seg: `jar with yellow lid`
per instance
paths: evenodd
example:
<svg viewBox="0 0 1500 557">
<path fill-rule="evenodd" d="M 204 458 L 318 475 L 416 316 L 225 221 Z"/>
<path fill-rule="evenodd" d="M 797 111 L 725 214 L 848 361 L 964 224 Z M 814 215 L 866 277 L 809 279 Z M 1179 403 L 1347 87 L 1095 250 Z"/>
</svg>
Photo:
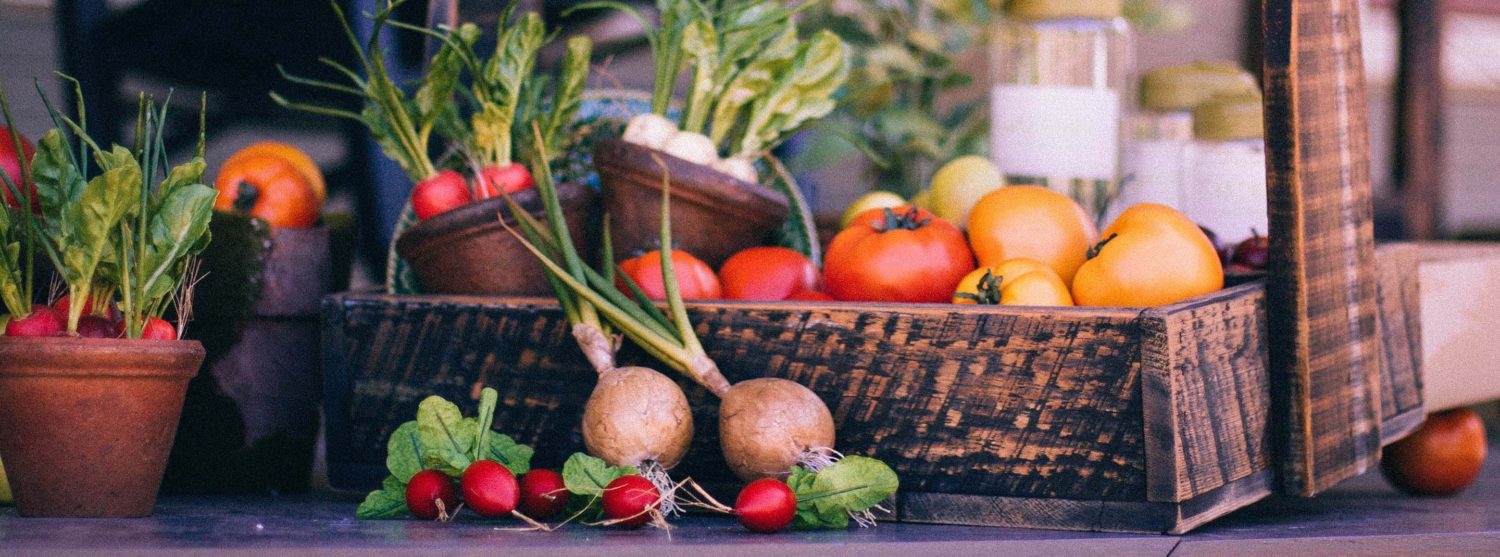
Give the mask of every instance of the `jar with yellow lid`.
<svg viewBox="0 0 1500 557">
<path fill-rule="evenodd" d="M 1213 231 L 1222 244 L 1232 245 L 1257 234 L 1266 234 L 1268 229 L 1263 103 L 1262 97 L 1256 92 L 1218 95 L 1199 105 L 1193 112 L 1194 136 L 1189 177 L 1182 191 L 1185 214 L 1199 224 Z"/>
<path fill-rule="evenodd" d="M 1010 0 L 991 34 L 991 156 L 1010 184 L 1041 185 L 1073 197 L 1096 217 L 1101 215 L 1118 189 L 1123 125 L 1134 44 L 1131 28 L 1123 16 L 1123 0 Z"/>
</svg>

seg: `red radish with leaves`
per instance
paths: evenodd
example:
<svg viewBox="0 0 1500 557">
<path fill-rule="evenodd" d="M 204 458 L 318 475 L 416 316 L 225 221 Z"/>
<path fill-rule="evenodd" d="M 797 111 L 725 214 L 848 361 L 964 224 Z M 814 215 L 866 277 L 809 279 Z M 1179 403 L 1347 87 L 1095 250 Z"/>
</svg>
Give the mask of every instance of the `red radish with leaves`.
<svg viewBox="0 0 1500 557">
<path fill-rule="evenodd" d="M 413 475 L 406 487 L 405 498 L 408 511 L 418 519 L 433 520 L 447 517 L 456 511 L 458 503 L 457 491 L 451 478 L 439 471 L 428 469 Z"/>
<path fill-rule="evenodd" d="M 466 505 L 480 515 L 487 518 L 498 518 L 510 515 L 517 508 L 520 498 L 520 489 L 514 476 L 505 466 L 490 460 L 480 460 L 472 463 L 465 470 L 460 481 L 462 495 Z"/>
<path fill-rule="evenodd" d="M 476 180 L 475 194 L 476 199 L 486 199 L 505 194 L 511 194 L 535 188 L 535 183 L 530 171 L 522 164 L 513 162 L 506 166 L 488 166 L 482 169 Z"/>
<path fill-rule="evenodd" d="M 16 337 L 49 337 L 64 331 L 64 317 L 52 308 L 45 306 L 34 306 L 30 314 L 22 318 L 13 318 L 5 325 L 5 336 Z"/>
<path fill-rule="evenodd" d="M 605 516 L 619 527 L 630 529 L 638 528 L 650 522 L 654 514 L 662 501 L 661 493 L 651 481 L 639 475 L 626 475 L 611 481 L 604 490 L 601 502 Z"/>
<path fill-rule="evenodd" d="M 785 529 L 792 521 L 796 514 L 797 506 L 797 499 L 791 488 L 779 480 L 768 478 L 762 478 L 749 483 L 738 495 L 734 507 L 734 512 L 743 526 L 754 532 L 763 533 L 774 533 Z"/>
<path fill-rule="evenodd" d="M 93 338 L 97 339 L 114 338 L 120 338 L 120 327 L 113 322 L 106 318 L 94 315 L 85 315 L 79 318 L 77 329 L 77 336 L 83 338 Z"/>
<path fill-rule="evenodd" d="M 39 202 L 35 194 L 35 184 L 27 176 L 24 180 L 22 159 L 29 162 L 35 154 L 34 144 L 18 132 L 12 137 L 11 129 L 0 124 L 0 171 L 6 174 L 12 184 L 25 190 L 22 195 L 29 198 L 32 212 L 37 213 L 40 209 Z M 0 180 L 0 197 L 3 197 L 5 205 L 12 207 L 19 207 L 20 203 L 12 191 L 6 185 L 4 180 Z M 21 146 L 18 153 L 16 146 L 17 142 Z"/>
<path fill-rule="evenodd" d="M 412 208 L 418 219 L 425 220 L 467 204 L 472 201 L 467 182 L 457 171 L 444 170 L 431 177 L 421 181 L 412 189 L 411 200 Z"/>
<path fill-rule="evenodd" d="M 558 472 L 547 469 L 534 469 L 523 475 L 520 481 L 521 511 L 533 518 L 544 520 L 558 515 L 566 509 L 570 501 L 571 494 L 567 489 L 562 476 Z"/>
</svg>

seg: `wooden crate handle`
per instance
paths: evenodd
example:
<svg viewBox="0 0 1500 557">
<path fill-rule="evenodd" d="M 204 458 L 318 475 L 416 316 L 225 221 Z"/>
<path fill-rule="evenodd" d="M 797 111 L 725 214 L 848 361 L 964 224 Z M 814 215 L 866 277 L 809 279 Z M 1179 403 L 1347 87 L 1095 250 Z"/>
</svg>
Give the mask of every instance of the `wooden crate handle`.
<svg viewBox="0 0 1500 557">
<path fill-rule="evenodd" d="M 1271 263 L 1267 297 L 1274 418 L 1283 492 L 1309 496 L 1356 475 L 1378 460 L 1381 437 L 1379 346 L 1376 330 L 1377 309 L 1366 93 L 1357 0 L 1267 0 L 1264 11 L 1266 132 Z"/>
</svg>

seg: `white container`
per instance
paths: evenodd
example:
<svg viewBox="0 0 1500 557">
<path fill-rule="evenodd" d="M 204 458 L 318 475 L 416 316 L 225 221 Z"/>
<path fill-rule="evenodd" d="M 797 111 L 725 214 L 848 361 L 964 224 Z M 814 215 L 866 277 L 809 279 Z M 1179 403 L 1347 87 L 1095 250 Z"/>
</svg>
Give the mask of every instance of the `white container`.
<svg viewBox="0 0 1500 557">
<path fill-rule="evenodd" d="M 991 156 L 1010 184 L 1041 185 L 1073 197 L 1095 216 L 1100 215 L 1118 190 L 1126 94 L 1134 44 L 1131 28 L 1122 15 L 1121 0 L 1011 0 L 1006 17 L 992 32 L 991 111 Z"/>
<path fill-rule="evenodd" d="M 1183 211 L 1189 218 L 1215 233 L 1221 245 L 1234 245 L 1256 233 L 1264 235 L 1268 232 L 1267 190 L 1262 101 L 1258 95 L 1230 95 L 1214 97 L 1194 110 L 1195 138 L 1191 152 L 1191 168 L 1183 193 Z"/>
</svg>

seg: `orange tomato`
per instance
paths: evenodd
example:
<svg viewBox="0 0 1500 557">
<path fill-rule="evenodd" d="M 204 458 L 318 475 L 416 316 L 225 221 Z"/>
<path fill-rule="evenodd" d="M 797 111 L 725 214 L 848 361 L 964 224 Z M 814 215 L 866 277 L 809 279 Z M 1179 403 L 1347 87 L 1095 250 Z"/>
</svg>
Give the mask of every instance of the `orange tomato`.
<svg viewBox="0 0 1500 557">
<path fill-rule="evenodd" d="M 1487 446 L 1484 423 L 1474 410 L 1463 408 L 1431 414 L 1417 431 L 1385 448 L 1381 461 L 1383 474 L 1391 484 L 1405 492 L 1418 495 L 1451 495 L 1459 493 L 1469 486 L 1480 473 L 1486 457 Z"/>
<path fill-rule="evenodd" d="M 1162 205 L 1144 203 L 1128 208 L 1103 233 L 1103 239 L 1090 253 L 1090 257 L 1079 269 L 1072 283 L 1073 298 L 1078 305 L 1145 307 L 1171 304 L 1223 288 L 1223 268 L 1213 244 L 1195 223 L 1176 210 Z"/>
<path fill-rule="evenodd" d="M 280 158 L 268 156 L 256 156 L 243 158 L 222 168 L 215 182 L 215 187 L 219 193 L 215 203 L 215 209 L 245 213 L 262 219 L 272 226 L 286 228 L 304 228 L 316 225 L 321 206 L 311 184 L 294 165 Z"/>
<path fill-rule="evenodd" d="M 1073 302 L 1068 287 L 1051 267 L 1032 259 L 1018 258 L 1005 261 L 1000 265 L 975 269 L 961 281 L 955 291 L 952 302 L 956 304 L 1011 305 L 1028 306 L 1072 306 Z"/>
<path fill-rule="evenodd" d="M 707 264 L 685 251 L 674 249 L 672 253 L 672 263 L 680 294 L 684 300 L 703 300 L 720 299 L 722 295 L 722 288 L 718 278 Z M 661 265 L 661 250 L 657 249 L 638 257 L 625 260 L 619 263 L 620 270 L 630 277 L 651 300 L 666 300 L 666 293 Z M 628 296 L 633 298 L 633 294 L 624 281 L 616 278 L 617 287 Z"/>
<path fill-rule="evenodd" d="M 1006 186 L 987 194 L 973 208 L 968 225 L 969 241 L 981 266 L 998 265 L 1007 260 L 1018 258 L 1034 259 L 1051 267 L 1065 283 L 1071 283 L 1076 272 L 1087 258 L 1088 249 L 1098 241 L 1098 233 L 1093 221 L 1084 209 L 1065 195 L 1038 186 Z"/>
<path fill-rule="evenodd" d="M 319 204 L 326 202 L 326 187 L 324 175 L 316 163 L 306 153 L 291 145 L 285 143 L 273 141 L 263 141 L 252 144 L 238 151 L 225 161 L 221 168 L 229 168 L 249 158 L 267 156 L 283 159 L 299 171 L 305 178 L 317 197 Z"/>
</svg>

